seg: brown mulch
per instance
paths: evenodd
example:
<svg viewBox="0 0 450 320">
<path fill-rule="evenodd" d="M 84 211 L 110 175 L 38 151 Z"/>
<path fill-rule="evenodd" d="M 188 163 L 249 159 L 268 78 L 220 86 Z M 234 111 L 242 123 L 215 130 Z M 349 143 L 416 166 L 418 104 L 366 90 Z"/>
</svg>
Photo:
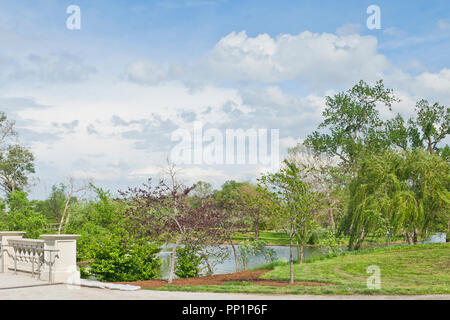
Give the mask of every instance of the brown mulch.
<svg viewBox="0 0 450 320">
<path fill-rule="evenodd" d="M 294 282 L 294 284 L 290 284 L 289 281 L 268 279 L 261 279 L 260 277 L 270 270 L 257 270 L 255 271 L 245 271 L 229 274 L 223 274 L 198 277 L 194 278 L 174 279 L 171 285 L 180 286 L 192 286 L 215 285 L 222 285 L 230 281 L 236 281 L 249 282 L 253 284 L 271 286 L 276 286 L 283 287 L 292 285 L 297 286 L 322 286 L 327 285 L 327 283 L 311 282 Z M 142 288 L 157 288 L 166 286 L 168 284 L 167 280 L 144 280 L 146 281 L 126 282 L 115 282 L 119 284 L 127 284 L 139 286 Z"/>
</svg>

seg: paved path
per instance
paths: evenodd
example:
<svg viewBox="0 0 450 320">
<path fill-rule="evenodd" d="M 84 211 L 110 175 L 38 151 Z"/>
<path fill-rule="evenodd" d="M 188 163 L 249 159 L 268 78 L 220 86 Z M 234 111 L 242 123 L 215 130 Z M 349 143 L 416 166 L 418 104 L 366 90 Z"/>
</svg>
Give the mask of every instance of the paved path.
<svg viewBox="0 0 450 320">
<path fill-rule="evenodd" d="M 412 299 L 431 300 L 429 299 L 450 300 L 450 295 L 403 296 L 385 296 L 387 295 L 373 296 L 356 295 L 348 296 L 308 295 L 273 295 L 251 294 L 223 293 L 172 292 L 147 290 L 127 291 L 123 291 L 93 288 L 74 286 L 63 284 L 48 285 L 48 283 L 36 280 L 27 275 L 13 275 L 0 273 L 0 300 L 15 300 L 19 299 L 28 300 L 327 300 L 331 299 L 336 300 L 359 300 Z"/>
</svg>

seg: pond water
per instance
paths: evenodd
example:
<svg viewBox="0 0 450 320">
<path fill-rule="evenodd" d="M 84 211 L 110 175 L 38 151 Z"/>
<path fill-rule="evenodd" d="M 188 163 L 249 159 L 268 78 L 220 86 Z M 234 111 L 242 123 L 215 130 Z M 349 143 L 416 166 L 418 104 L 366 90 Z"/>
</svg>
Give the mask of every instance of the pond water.
<svg viewBox="0 0 450 320">
<path fill-rule="evenodd" d="M 224 274 L 236 272 L 235 261 L 231 245 L 221 245 L 220 247 L 229 252 L 228 257 L 222 261 L 212 261 L 217 264 L 214 267 L 214 274 Z M 160 278 L 164 279 L 168 278 L 170 262 L 170 252 L 173 245 L 169 244 L 170 245 L 164 245 L 159 255 L 162 261 L 162 265 L 160 271 Z M 289 261 L 289 246 L 266 246 L 265 248 L 274 250 L 275 256 L 275 260 L 280 260 Z M 268 263 L 263 253 L 249 256 L 248 267 L 249 269 L 261 266 L 262 265 Z M 304 259 L 314 254 L 321 254 L 326 253 L 326 249 L 318 247 L 304 247 Z M 298 259 L 298 252 L 297 248 L 294 248 L 294 259 Z M 202 275 L 206 274 L 206 265 L 202 265 L 203 270 Z M 209 246 L 208 249 L 213 250 L 219 246 Z M 241 263 L 239 268 L 242 268 Z M 212 257 L 211 260 L 215 260 Z"/>
</svg>

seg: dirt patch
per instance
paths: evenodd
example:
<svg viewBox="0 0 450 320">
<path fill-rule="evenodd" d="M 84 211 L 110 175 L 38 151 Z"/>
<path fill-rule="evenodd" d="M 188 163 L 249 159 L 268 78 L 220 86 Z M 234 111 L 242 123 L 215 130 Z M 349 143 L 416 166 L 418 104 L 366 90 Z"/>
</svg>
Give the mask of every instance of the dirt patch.
<svg viewBox="0 0 450 320">
<path fill-rule="evenodd" d="M 266 279 L 261 279 L 260 277 L 270 270 L 258 270 L 254 271 L 245 271 L 229 274 L 224 274 L 198 277 L 194 278 L 176 279 L 173 280 L 172 285 L 179 286 L 193 286 L 216 285 L 222 285 L 230 281 L 243 282 L 249 282 L 253 284 L 271 286 L 320 286 L 327 285 L 327 283 L 311 282 L 294 282 L 294 284 L 290 284 L 289 281 Z M 140 286 L 142 288 L 159 288 L 168 285 L 167 280 L 145 280 L 147 281 L 125 282 L 115 282 L 121 284 L 127 284 Z"/>
</svg>

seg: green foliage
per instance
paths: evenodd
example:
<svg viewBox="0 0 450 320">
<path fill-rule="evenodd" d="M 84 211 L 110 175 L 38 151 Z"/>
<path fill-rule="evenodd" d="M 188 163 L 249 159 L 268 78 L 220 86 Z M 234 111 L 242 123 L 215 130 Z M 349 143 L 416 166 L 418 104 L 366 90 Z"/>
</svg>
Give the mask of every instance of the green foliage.
<svg viewBox="0 0 450 320">
<path fill-rule="evenodd" d="M 98 277 L 102 281 L 137 281 L 157 278 L 160 266 L 160 261 L 157 255 L 161 249 L 158 245 L 145 242 L 144 241 L 128 240 L 115 236 L 111 237 L 105 237 L 100 240 L 89 244 L 89 250 L 91 258 L 93 261 L 85 272 L 89 275 Z"/>
<path fill-rule="evenodd" d="M 321 236 L 319 241 L 320 245 L 326 249 L 329 254 L 338 254 L 342 252 L 341 243 L 341 241 L 337 238 L 335 233 L 330 230 L 326 230 Z"/>
<path fill-rule="evenodd" d="M 383 81 L 378 81 L 373 88 L 362 80 L 348 91 L 339 93 L 332 97 L 326 96 L 326 107 L 323 113 L 324 121 L 319 125 L 319 129 L 327 129 L 328 133 L 320 133 L 316 131 L 309 135 L 305 141 L 306 146 L 313 148 L 315 152 L 327 154 L 332 157 L 339 157 L 344 167 L 351 170 L 353 166 L 367 150 L 374 151 L 382 149 L 386 144 L 385 138 L 382 126 L 383 122 L 380 119 L 377 104 L 384 104 L 389 110 L 394 102 L 399 100 L 393 95 L 393 91 L 384 87 Z"/>
<path fill-rule="evenodd" d="M 450 132 L 450 109 L 436 103 L 432 104 L 425 100 L 420 100 L 416 105 L 415 109 L 417 114 L 416 119 L 412 119 L 409 121 L 412 134 L 413 147 L 423 148 L 423 144 L 425 144 L 426 151 L 432 154 L 438 150 L 437 144 L 445 138 Z"/>
<path fill-rule="evenodd" d="M 17 190 L 22 190 L 28 185 L 28 174 L 35 173 L 34 160 L 34 156 L 28 149 L 19 145 L 9 145 L 5 150 L 0 151 L 0 186 L 7 195 Z"/>
<path fill-rule="evenodd" d="M 52 185 L 52 190 L 48 198 L 43 201 L 39 201 L 38 205 L 39 211 L 41 211 L 52 223 L 56 224 L 60 222 L 62 212 L 63 212 L 66 200 L 65 188 L 64 184 L 58 185 Z"/>
<path fill-rule="evenodd" d="M 26 231 L 25 237 L 30 238 L 38 238 L 46 230 L 48 225 L 46 217 L 39 212 L 36 207 L 36 201 L 29 201 L 27 197 L 27 193 L 22 191 L 15 191 L 8 196 L 7 202 L 8 210 L 0 215 L 0 223 L 3 229 L 6 229 L 12 231 Z M 5 208 L 5 203 L 1 206 Z"/>
<path fill-rule="evenodd" d="M 436 103 L 432 104 L 425 100 L 421 100 L 416 103 L 415 111 L 417 116 L 411 118 L 406 122 L 399 113 L 394 119 L 386 121 L 386 131 L 389 145 L 400 148 L 404 150 L 419 149 L 426 150 L 429 154 L 440 153 L 444 152 L 444 154 L 448 153 L 448 146 L 446 150 L 442 150 L 437 146 L 450 133 L 450 109 Z"/>
<path fill-rule="evenodd" d="M 71 219 L 64 231 L 68 233 L 80 234 L 80 238 L 77 241 L 77 256 L 78 260 L 87 260 L 92 258 L 91 244 L 95 244 L 95 239 L 113 236 L 121 237 L 125 239 L 133 236 L 127 233 L 123 227 L 126 222 L 122 214 L 124 209 L 124 205 L 114 200 L 109 192 L 92 186 L 97 195 L 96 199 L 86 202 L 80 201 L 72 203 L 70 209 L 72 212 Z"/>
<path fill-rule="evenodd" d="M 260 254 L 264 255 L 265 258 L 268 263 L 273 263 L 277 258 L 276 252 L 272 249 L 267 247 L 267 242 L 262 240 L 252 241 L 247 240 L 239 244 L 238 248 L 239 256 L 239 260 L 242 266 L 243 270 L 247 270 L 249 261 L 251 256 L 254 256 Z"/>
<path fill-rule="evenodd" d="M 445 147 L 440 149 L 439 152 L 440 156 L 448 163 L 450 163 L 450 147 L 447 145 L 445 145 Z"/>
<path fill-rule="evenodd" d="M 401 152 L 389 151 L 382 154 L 367 157 L 362 161 L 356 178 L 351 182 L 350 189 L 351 196 L 348 206 L 348 213 L 341 227 L 350 235 L 349 245 L 358 247 L 369 233 L 380 236 L 389 234 L 390 238 L 398 233 L 422 231 L 438 231 L 435 226 L 449 220 L 450 196 L 450 185 L 449 164 L 439 157 L 419 150 Z"/>
<path fill-rule="evenodd" d="M 279 173 L 264 175 L 259 179 L 259 187 L 267 189 L 266 196 L 269 200 L 268 205 L 272 214 L 272 218 L 276 224 L 282 228 L 291 239 L 296 238 L 302 246 L 307 243 L 311 236 L 317 228 L 315 220 L 315 216 L 320 205 L 316 195 L 303 180 L 299 169 L 292 163 L 285 160 L 285 167 L 280 169 Z"/>
<path fill-rule="evenodd" d="M 197 254 L 197 248 L 191 245 L 187 245 L 178 249 L 176 253 L 176 258 L 177 260 L 175 274 L 178 278 L 185 278 L 196 277 L 200 274 L 202 258 Z"/>
</svg>

